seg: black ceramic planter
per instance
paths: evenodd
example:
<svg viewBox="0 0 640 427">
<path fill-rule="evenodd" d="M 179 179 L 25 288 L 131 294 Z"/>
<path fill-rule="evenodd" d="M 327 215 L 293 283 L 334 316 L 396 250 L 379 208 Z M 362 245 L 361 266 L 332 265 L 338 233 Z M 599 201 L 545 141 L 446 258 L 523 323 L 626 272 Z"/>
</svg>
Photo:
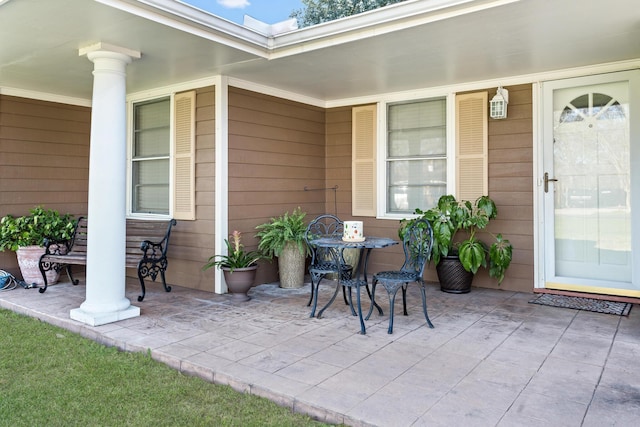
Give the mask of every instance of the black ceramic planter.
<svg viewBox="0 0 640 427">
<path fill-rule="evenodd" d="M 465 270 L 457 255 L 452 256 L 442 257 L 436 267 L 437 273 L 441 287 L 441 291 L 449 293 L 458 293 L 458 294 L 470 292 L 474 274 Z"/>
</svg>

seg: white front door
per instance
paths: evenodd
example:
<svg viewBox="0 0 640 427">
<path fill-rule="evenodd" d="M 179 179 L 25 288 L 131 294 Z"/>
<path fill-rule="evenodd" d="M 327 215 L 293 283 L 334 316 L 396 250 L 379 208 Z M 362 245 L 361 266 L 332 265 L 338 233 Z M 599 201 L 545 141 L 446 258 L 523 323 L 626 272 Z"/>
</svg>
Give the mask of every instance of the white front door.
<svg viewBox="0 0 640 427">
<path fill-rule="evenodd" d="M 540 187 L 544 208 L 543 222 L 544 236 L 544 288 L 627 296 L 640 296 L 639 206 L 640 160 L 639 108 L 640 72 L 633 71 L 543 83 L 543 174 Z"/>
</svg>

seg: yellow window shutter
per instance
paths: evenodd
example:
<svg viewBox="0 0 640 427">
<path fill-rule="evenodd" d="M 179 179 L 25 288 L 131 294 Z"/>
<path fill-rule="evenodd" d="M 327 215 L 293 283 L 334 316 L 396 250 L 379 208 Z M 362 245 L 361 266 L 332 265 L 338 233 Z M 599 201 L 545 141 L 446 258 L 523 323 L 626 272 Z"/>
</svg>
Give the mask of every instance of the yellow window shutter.
<svg viewBox="0 0 640 427">
<path fill-rule="evenodd" d="M 474 201 L 479 197 L 488 194 L 488 123 L 487 119 L 488 101 L 487 92 L 474 93 L 456 96 L 456 194 L 458 199 Z"/>
<path fill-rule="evenodd" d="M 174 142 L 175 146 L 173 170 L 174 174 L 174 195 L 173 218 L 183 220 L 195 220 L 195 111 L 196 97 L 195 90 L 174 95 Z"/>
<path fill-rule="evenodd" d="M 354 107 L 352 112 L 352 216 L 376 216 L 376 134 L 377 122 L 375 105 L 366 105 L 368 106 Z"/>
</svg>

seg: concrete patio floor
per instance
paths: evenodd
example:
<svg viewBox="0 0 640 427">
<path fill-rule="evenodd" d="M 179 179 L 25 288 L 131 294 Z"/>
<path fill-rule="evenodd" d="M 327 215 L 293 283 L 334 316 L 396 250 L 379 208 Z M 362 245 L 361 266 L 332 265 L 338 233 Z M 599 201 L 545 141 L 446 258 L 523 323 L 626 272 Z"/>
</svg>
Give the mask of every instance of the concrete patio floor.
<svg viewBox="0 0 640 427">
<path fill-rule="evenodd" d="M 376 297 L 386 315 L 373 314 L 367 325 L 367 335 L 359 335 L 359 323 L 339 298 L 320 319 L 309 318 L 309 285 L 297 290 L 280 289 L 275 283 L 253 287 L 249 303 L 232 302 L 231 297 L 175 287 L 167 294 L 159 284 L 148 284 L 146 300 L 138 304 L 139 287 L 133 279 L 127 286 L 127 297 L 142 310 L 140 317 L 93 328 L 69 319 L 69 311 L 84 302 L 86 287 L 62 283 L 50 287 L 44 294 L 22 288 L 0 293 L 0 306 L 59 326 L 105 344 L 130 351 L 150 351 L 152 357 L 190 375 L 196 375 L 215 383 L 228 384 L 240 391 L 260 395 L 326 422 L 362 426 L 637 426 L 640 420 L 640 308 L 634 307 L 627 317 L 528 304 L 534 294 L 474 288 L 470 294 L 456 295 L 440 292 L 435 284 L 427 288 L 429 315 L 436 329 L 426 327 L 416 286 L 408 291 L 409 316 L 402 316 L 400 296 L 397 303 L 393 334 L 388 336 L 388 301 L 382 287 Z M 321 298 L 326 301 L 333 287 L 331 283 L 322 286 Z"/>
</svg>

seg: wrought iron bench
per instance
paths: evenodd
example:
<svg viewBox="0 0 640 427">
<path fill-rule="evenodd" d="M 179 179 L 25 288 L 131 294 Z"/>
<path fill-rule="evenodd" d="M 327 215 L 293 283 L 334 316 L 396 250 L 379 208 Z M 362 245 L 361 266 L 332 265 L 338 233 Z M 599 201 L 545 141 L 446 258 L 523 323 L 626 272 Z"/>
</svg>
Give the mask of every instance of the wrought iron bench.
<svg viewBox="0 0 640 427">
<path fill-rule="evenodd" d="M 172 219 L 168 221 L 157 221 L 133 219 L 126 219 L 126 268 L 136 268 L 142 291 L 137 301 L 143 301 L 146 292 L 144 279 L 150 277 L 154 282 L 159 273 L 166 292 L 171 292 L 171 287 L 166 284 L 165 273 L 167 266 L 167 259 L 166 255 L 172 226 L 176 225 L 176 220 Z M 87 219 L 82 217 L 78 219 L 72 239 L 65 242 L 58 242 L 45 240 L 45 252 L 39 260 L 39 267 L 44 280 L 44 286 L 39 289 L 39 293 L 44 293 L 48 287 L 46 271 L 55 270 L 60 272 L 64 267 L 73 285 L 77 285 L 79 281 L 72 276 L 71 265 L 87 265 Z"/>
</svg>

